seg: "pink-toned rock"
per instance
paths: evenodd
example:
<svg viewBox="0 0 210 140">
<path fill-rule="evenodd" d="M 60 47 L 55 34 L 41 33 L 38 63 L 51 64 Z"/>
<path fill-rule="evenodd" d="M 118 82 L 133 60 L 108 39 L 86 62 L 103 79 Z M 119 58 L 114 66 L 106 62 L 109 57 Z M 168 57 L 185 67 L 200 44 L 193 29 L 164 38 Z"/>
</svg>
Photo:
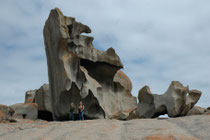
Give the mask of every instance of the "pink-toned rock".
<svg viewBox="0 0 210 140">
<path fill-rule="evenodd" d="M 196 138 L 195 138 L 182 135 L 176 134 L 167 134 L 169 135 L 161 134 L 155 134 L 157 135 L 152 135 L 144 137 L 142 140 L 201 140 Z"/>
</svg>

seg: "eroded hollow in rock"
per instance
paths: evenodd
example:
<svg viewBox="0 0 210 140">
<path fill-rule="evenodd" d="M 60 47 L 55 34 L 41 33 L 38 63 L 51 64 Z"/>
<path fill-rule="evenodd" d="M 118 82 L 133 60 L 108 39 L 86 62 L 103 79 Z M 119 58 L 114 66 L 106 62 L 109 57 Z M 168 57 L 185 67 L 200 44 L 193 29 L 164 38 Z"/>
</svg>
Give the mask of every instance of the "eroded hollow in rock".
<svg viewBox="0 0 210 140">
<path fill-rule="evenodd" d="M 60 96 L 59 104 L 63 109 L 64 112 L 69 112 L 70 108 L 69 102 L 70 103 L 74 103 L 75 105 L 76 112 L 75 115 L 75 120 L 79 119 L 78 118 L 78 111 L 77 109 L 79 105 L 79 102 L 82 101 L 85 106 L 85 119 L 90 119 L 105 118 L 105 114 L 103 110 L 100 106 L 98 100 L 94 97 L 92 92 L 89 89 L 89 92 L 87 96 L 83 99 L 80 94 L 80 92 L 75 83 L 72 83 L 72 86 L 70 90 L 62 93 L 62 96 Z M 69 120 L 69 114 L 65 114 L 67 113 L 64 114 L 58 118 L 56 119 L 61 121 L 68 120 Z M 92 115 L 93 114 L 95 115 Z"/>
<path fill-rule="evenodd" d="M 111 82 L 113 82 L 114 75 L 116 74 L 117 70 L 121 69 L 120 68 L 104 62 L 94 62 L 84 59 L 80 59 L 80 65 L 85 67 L 85 68 L 88 72 L 89 75 L 94 78 L 94 79 L 100 83 L 104 83 L 109 84 Z"/>
<path fill-rule="evenodd" d="M 38 114 L 38 119 L 40 119 L 48 121 L 53 121 L 52 113 L 48 111 L 40 111 L 39 109 Z"/>
<path fill-rule="evenodd" d="M 90 36 L 82 35 L 82 33 L 91 33 L 91 30 L 88 26 L 76 21 L 75 18 L 64 16 L 58 8 L 52 10 L 45 24 L 44 31 L 45 46 L 47 58 L 50 89 L 52 114 L 54 120 L 64 120 L 69 113 L 70 105 L 73 102 L 77 108 L 81 100 L 85 106 L 85 115 L 90 118 L 95 118 L 99 119 L 104 118 L 109 118 L 121 112 L 127 112 L 136 107 L 136 98 L 131 95 L 132 84 L 130 80 L 122 71 L 118 73 L 118 72 L 123 66 L 119 56 L 118 56 L 113 48 L 110 48 L 105 51 L 97 50 L 92 43 L 94 38 Z"/>
<path fill-rule="evenodd" d="M 202 93 L 201 91 L 197 90 L 189 90 L 189 86 L 184 86 L 178 81 L 172 81 L 169 87 L 165 93 L 161 95 L 155 94 L 153 94 L 148 86 L 145 86 L 139 90 L 139 94 L 138 95 L 139 101 L 137 111 L 137 115 L 142 118 L 153 118 L 157 117 L 161 115 L 168 114 L 169 117 L 178 117 L 187 115 L 187 114 L 191 108 L 192 109 L 194 105 L 198 102 Z"/>
</svg>

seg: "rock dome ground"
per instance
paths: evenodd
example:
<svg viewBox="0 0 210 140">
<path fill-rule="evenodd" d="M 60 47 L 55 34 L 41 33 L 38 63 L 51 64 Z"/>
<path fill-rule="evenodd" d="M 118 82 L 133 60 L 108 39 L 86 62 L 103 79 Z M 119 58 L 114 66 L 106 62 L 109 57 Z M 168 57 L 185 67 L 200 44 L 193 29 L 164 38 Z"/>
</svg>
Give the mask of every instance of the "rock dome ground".
<svg viewBox="0 0 210 140">
<path fill-rule="evenodd" d="M 49 122 L 37 120 L 36 121 L 26 120 L 20 120 L 19 119 L 20 123 L 4 123 L 0 124 L 0 140 L 13 140 L 14 138 L 17 140 L 210 140 L 210 115 L 196 115 L 192 116 L 189 116 L 173 118 L 167 118 L 145 119 L 135 119 L 127 121 L 100 119 L 96 120 L 76 121 L 54 122 Z"/>
</svg>

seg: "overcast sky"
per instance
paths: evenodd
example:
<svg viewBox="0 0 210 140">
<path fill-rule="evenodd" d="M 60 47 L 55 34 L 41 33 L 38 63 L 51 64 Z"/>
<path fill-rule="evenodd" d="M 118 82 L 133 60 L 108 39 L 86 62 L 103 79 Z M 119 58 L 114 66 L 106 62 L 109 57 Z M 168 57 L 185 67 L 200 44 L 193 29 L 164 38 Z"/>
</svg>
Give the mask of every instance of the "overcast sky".
<svg viewBox="0 0 210 140">
<path fill-rule="evenodd" d="M 203 94 L 197 105 L 204 107 L 210 106 L 210 7 L 210 0 L 177 0 L 173 1 L 169 0 L 77 0 L 1 0 L 0 5 L 0 100 L 0 104 L 4 104 L 9 105 L 20 102 L 24 102 L 25 92 L 31 89 L 36 89 L 48 81 L 47 65 L 43 40 L 43 27 L 51 9 L 56 7 L 60 8 L 64 15 L 75 17 L 77 21 L 81 22 L 89 26 L 93 30 L 90 35 L 94 37 L 94 44 L 97 49 L 105 50 L 110 47 L 114 48 L 121 59 L 124 65 L 123 71 L 129 76 L 133 83 L 132 95 L 137 96 L 138 90 L 145 85 L 149 85 L 153 93 L 161 94 L 166 91 L 172 80 L 179 81 L 185 85 L 189 85 L 191 89 L 197 89 L 202 90 Z"/>
</svg>

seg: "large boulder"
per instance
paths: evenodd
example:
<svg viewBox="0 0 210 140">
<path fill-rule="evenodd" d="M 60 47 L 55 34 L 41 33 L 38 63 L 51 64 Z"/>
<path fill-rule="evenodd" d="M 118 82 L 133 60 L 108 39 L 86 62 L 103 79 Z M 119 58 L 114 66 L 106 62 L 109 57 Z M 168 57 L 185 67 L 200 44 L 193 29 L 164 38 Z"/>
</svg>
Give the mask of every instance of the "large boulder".
<svg viewBox="0 0 210 140">
<path fill-rule="evenodd" d="M 38 116 L 38 108 L 36 103 L 16 103 L 18 104 L 11 105 L 10 108 L 12 108 L 14 111 L 14 113 L 12 117 L 18 119 L 27 119 L 36 120 Z"/>
<path fill-rule="evenodd" d="M 86 35 L 81 35 L 81 33 L 90 33 L 91 29 L 87 26 L 75 20 L 75 18 L 63 16 L 62 12 L 57 8 L 52 10 L 45 24 L 44 31 L 44 39 L 47 58 L 49 81 L 52 100 L 51 98 L 52 110 L 54 120 L 62 120 L 69 112 L 71 102 L 78 106 L 80 101 L 83 101 L 85 108 L 85 116 L 92 118 L 106 118 L 118 112 L 128 110 L 137 106 L 136 98 L 131 95 L 132 84 L 127 76 L 121 71 L 119 71 L 123 66 L 119 57 L 112 47 L 105 51 L 102 51 L 95 49 L 92 43 L 94 38 Z"/>
<path fill-rule="evenodd" d="M 13 119 L 11 117 L 13 116 L 14 112 L 15 111 L 11 108 L 5 105 L 0 104 L 0 123 L 5 122 L 13 122 Z"/>
<path fill-rule="evenodd" d="M 52 115 L 52 110 L 51 99 L 51 95 L 50 91 L 49 84 L 46 84 L 42 85 L 39 89 L 35 90 L 30 90 L 26 92 L 25 99 L 25 103 L 36 103 L 38 107 L 38 118 L 41 119 L 51 121 L 53 120 Z"/>
<path fill-rule="evenodd" d="M 180 82 L 176 81 L 172 81 L 168 89 L 165 93 L 161 95 L 154 94 L 153 95 L 148 86 L 144 86 L 139 92 L 138 97 L 139 101 L 137 109 L 137 116 L 141 118 L 152 118 L 157 117 L 160 115 L 168 114 L 169 117 L 185 116 L 192 107 L 196 104 L 199 99 L 201 95 L 201 91 L 195 90 L 189 90 L 189 87 L 184 87 Z"/>
<path fill-rule="evenodd" d="M 44 84 L 44 85 L 40 87 L 37 91 L 35 95 L 35 104 L 36 102 L 38 106 L 38 110 L 41 111 L 45 111 L 52 112 L 51 100 L 51 96 L 49 86 L 49 84 Z"/>
</svg>

